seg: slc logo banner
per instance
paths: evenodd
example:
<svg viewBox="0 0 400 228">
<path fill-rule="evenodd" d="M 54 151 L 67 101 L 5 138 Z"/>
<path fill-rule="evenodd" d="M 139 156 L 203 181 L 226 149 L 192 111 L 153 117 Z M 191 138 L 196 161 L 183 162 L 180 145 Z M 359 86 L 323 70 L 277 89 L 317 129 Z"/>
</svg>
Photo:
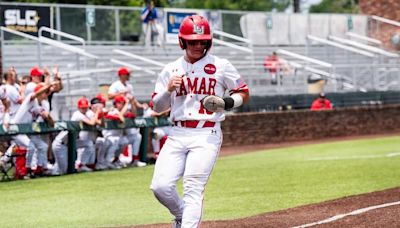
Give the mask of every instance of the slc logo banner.
<svg viewBox="0 0 400 228">
<path fill-rule="evenodd" d="M 10 29 L 15 30 L 37 36 L 37 33 L 40 27 L 43 26 L 50 27 L 50 8 L 48 7 L 29 6 L 13 5 L 8 5 L 2 4 L 0 8 L 0 25 L 6 27 Z"/>
</svg>

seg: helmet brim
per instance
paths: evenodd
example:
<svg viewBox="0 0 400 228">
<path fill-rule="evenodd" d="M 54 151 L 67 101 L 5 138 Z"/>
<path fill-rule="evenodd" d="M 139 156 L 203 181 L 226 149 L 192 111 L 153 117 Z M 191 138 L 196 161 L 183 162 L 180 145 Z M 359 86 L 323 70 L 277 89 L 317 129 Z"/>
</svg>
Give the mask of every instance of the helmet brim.
<svg viewBox="0 0 400 228">
<path fill-rule="evenodd" d="M 181 38 L 185 40 L 212 40 L 212 35 L 210 34 L 195 34 L 185 35 L 179 34 L 179 38 Z"/>
</svg>

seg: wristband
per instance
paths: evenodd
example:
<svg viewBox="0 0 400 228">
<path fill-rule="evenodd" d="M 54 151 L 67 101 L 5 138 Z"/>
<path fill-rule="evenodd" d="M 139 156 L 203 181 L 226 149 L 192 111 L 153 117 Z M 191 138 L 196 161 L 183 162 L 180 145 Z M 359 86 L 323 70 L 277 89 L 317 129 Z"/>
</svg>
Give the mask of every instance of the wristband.
<svg viewBox="0 0 400 228">
<path fill-rule="evenodd" d="M 243 103 L 243 99 L 241 95 L 237 93 L 236 93 L 232 95 L 232 96 L 224 98 L 225 105 L 224 109 L 227 110 L 229 109 L 238 107 L 242 105 Z"/>
</svg>

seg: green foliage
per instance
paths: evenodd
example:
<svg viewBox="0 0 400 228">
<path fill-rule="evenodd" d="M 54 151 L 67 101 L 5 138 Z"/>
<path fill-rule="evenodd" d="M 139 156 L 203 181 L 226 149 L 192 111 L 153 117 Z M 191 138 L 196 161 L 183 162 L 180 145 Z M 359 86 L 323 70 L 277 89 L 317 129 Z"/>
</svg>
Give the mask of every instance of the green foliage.
<svg viewBox="0 0 400 228">
<path fill-rule="evenodd" d="M 181 1 L 172 5 L 176 7 L 190 8 L 209 9 L 239 10 L 260 11 L 269 11 L 275 8 L 280 11 L 286 8 L 290 2 L 290 0 L 280 0 L 276 1 L 270 0 L 265 0 L 261 1 L 257 0 L 206 0 L 202 1 L 194 0 L 187 0 L 185 1 Z"/>
<path fill-rule="evenodd" d="M 313 5 L 309 8 L 310 13 L 357 13 L 359 12 L 358 5 L 358 0 L 323 0 L 320 4 L 314 5 Z"/>
<path fill-rule="evenodd" d="M 352 195 L 376 191 L 400 186 L 399 178 L 400 174 L 399 164 L 400 156 L 386 156 L 400 149 L 400 136 L 374 139 L 356 140 L 277 149 L 219 158 L 205 193 L 205 220 L 231 219 L 253 215 Z M 126 226 L 150 223 L 169 223 L 172 217 L 167 210 L 157 202 L 149 188 L 153 171 L 153 165 L 148 167 L 70 175 L 59 177 L 0 183 L 0 215 L 0 227 L 105 227 Z M 182 183 L 178 183 L 180 193 Z"/>
<path fill-rule="evenodd" d="M 74 4 L 80 4 L 99 5 L 103 5 L 124 6 L 143 6 L 144 0 L 115 0 L 111 1 L 107 0 L 4 0 L 4 2 L 19 2 L 40 3 L 53 3 Z M 158 6 L 163 7 L 167 7 L 168 5 L 168 0 L 154 0 L 155 5 Z"/>
</svg>

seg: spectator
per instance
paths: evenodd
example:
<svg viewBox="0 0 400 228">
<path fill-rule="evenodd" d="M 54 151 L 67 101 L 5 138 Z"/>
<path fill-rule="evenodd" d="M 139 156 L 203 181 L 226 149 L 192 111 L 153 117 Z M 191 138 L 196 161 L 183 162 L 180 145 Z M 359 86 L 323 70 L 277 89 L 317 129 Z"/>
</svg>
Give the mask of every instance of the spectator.
<svg viewBox="0 0 400 228">
<path fill-rule="evenodd" d="M 320 93 L 318 98 L 315 100 L 313 102 L 311 106 L 311 110 L 317 111 L 318 110 L 332 110 L 333 108 L 331 102 L 326 98 L 324 93 Z"/>
<path fill-rule="evenodd" d="M 278 80 L 279 80 L 279 84 L 282 85 L 282 78 L 283 74 L 287 75 L 293 73 L 289 66 L 287 65 L 285 60 L 279 57 L 276 52 L 273 52 L 272 55 L 266 57 L 263 66 L 264 64 L 264 72 L 269 72 L 269 73 L 271 77 L 271 84 L 276 85 L 278 84 Z"/>
<path fill-rule="evenodd" d="M 145 46 L 148 47 L 152 44 L 158 35 L 158 30 L 156 26 L 157 12 L 156 8 L 154 7 L 154 3 L 153 1 L 145 0 L 145 6 L 142 11 L 141 13 L 142 27 L 143 32 L 145 41 Z"/>
</svg>

